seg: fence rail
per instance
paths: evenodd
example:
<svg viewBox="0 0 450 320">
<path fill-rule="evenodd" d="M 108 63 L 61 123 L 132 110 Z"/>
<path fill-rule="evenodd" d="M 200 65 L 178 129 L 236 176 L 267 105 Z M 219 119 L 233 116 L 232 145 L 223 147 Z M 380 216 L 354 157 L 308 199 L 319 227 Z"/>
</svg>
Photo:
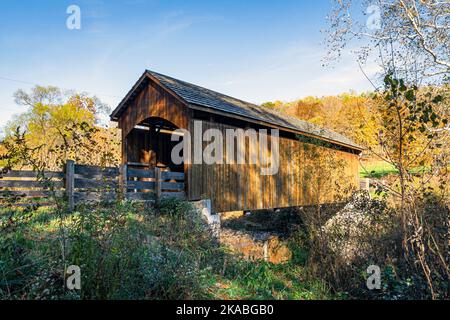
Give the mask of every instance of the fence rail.
<svg viewBox="0 0 450 320">
<path fill-rule="evenodd" d="M 143 200 L 154 199 L 158 201 L 162 198 L 183 198 L 185 194 L 184 191 L 185 186 L 184 183 L 184 173 L 163 171 L 159 168 L 155 168 L 154 170 L 150 170 L 130 168 L 125 168 L 126 175 L 124 178 L 127 182 L 126 186 L 128 191 L 126 192 L 128 199 L 137 200 Z"/>
<path fill-rule="evenodd" d="M 45 171 L 38 174 L 37 172 L 28 170 L 11 170 L 6 172 L 0 172 L 0 206 L 11 205 L 23 207 L 32 204 L 49 205 L 48 198 L 54 195 L 56 196 L 60 196 L 64 195 L 64 172 Z"/>
<path fill-rule="evenodd" d="M 153 200 L 157 202 L 164 198 L 185 198 L 184 173 L 163 171 L 159 168 L 151 169 L 144 169 L 128 168 L 127 164 L 120 167 L 103 167 L 83 165 L 77 165 L 74 161 L 68 160 L 64 171 L 47 171 L 40 173 L 28 170 L 15 170 L 0 174 L 0 206 L 7 204 L 20 206 L 43 203 L 38 200 L 44 200 L 53 194 L 60 196 L 66 195 L 71 211 L 77 204 L 90 202 L 107 201 L 113 201 L 120 197 L 130 200 Z"/>
<path fill-rule="evenodd" d="M 360 178 L 359 183 L 360 190 L 365 190 L 369 191 L 370 189 L 370 179 L 368 178 Z"/>
<path fill-rule="evenodd" d="M 376 191 L 378 187 L 386 185 L 386 181 L 379 179 L 361 178 L 359 182 L 360 191 L 361 190 L 366 190 L 370 192 L 374 192 Z"/>
</svg>

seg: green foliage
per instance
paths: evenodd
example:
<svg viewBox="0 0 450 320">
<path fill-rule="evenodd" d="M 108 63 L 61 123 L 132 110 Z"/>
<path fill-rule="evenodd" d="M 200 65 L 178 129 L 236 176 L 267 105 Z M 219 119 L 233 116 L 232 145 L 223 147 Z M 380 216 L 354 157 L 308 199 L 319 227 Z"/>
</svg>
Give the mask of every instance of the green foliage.
<svg viewBox="0 0 450 320">
<path fill-rule="evenodd" d="M 54 222 L 53 212 L 49 210 L 14 209 L 13 208 L 3 209 L 0 214 L 0 297 L 4 299 L 23 299 L 25 294 L 23 290 L 25 287 L 28 295 L 37 298 L 41 298 L 45 294 L 50 294 L 62 288 L 61 272 L 58 273 L 57 266 L 60 261 L 58 241 L 52 235 L 48 233 L 48 226 Z"/>
<path fill-rule="evenodd" d="M 442 128 L 446 125 L 447 121 L 441 109 L 448 99 L 448 93 L 444 95 L 434 88 L 419 88 L 414 85 L 409 85 L 402 79 L 395 79 L 391 73 L 384 77 L 385 88 L 384 92 L 374 97 L 379 109 L 381 128 L 377 138 L 381 153 L 375 151 L 377 156 L 392 164 L 399 172 L 400 176 L 407 174 L 416 168 L 422 166 L 432 166 L 439 156 L 442 145 L 447 139 Z"/>
<path fill-rule="evenodd" d="M 330 298 L 329 289 L 320 280 L 304 278 L 303 266 L 295 262 L 282 265 L 245 261 L 231 254 L 216 242 L 198 214 L 185 202 L 173 200 L 162 202 L 158 210 L 141 204 L 125 202 L 116 204 L 80 207 L 74 214 L 65 215 L 62 226 L 65 234 L 66 250 L 64 260 L 60 253 L 61 237 L 57 230 L 61 227 L 58 216 L 53 209 L 21 210 L 4 209 L 1 213 L 0 254 L 0 298 L 5 299 L 207 299 L 215 298 L 258 299 L 297 299 Z M 81 290 L 70 291 L 64 288 L 63 281 L 64 268 L 69 265 L 78 265 L 81 269 Z"/>
<path fill-rule="evenodd" d="M 309 249 L 310 249 L 308 242 L 308 235 L 302 226 L 290 235 L 288 244 L 289 248 L 292 253 L 292 263 L 296 265 L 306 266 L 308 259 L 310 255 Z"/>
<path fill-rule="evenodd" d="M 221 281 L 217 294 L 221 299 L 267 299 L 300 300 L 323 299 L 337 298 L 337 296 L 330 293 L 330 289 L 322 280 L 308 278 L 303 267 L 294 262 L 278 265 L 271 264 L 266 262 L 253 262 L 241 260 L 235 262 L 233 266 L 228 268 Z"/>
<path fill-rule="evenodd" d="M 448 102 L 448 91 L 443 91 L 438 88 L 421 88 L 407 83 L 402 79 L 397 79 L 390 73 L 384 77 L 385 89 L 376 99 L 380 110 L 382 129 L 378 136 L 378 142 L 382 151 L 374 154 L 392 165 L 396 170 L 396 179 L 388 185 L 384 185 L 384 190 L 391 195 L 395 206 L 401 219 L 402 245 L 409 269 L 418 272 L 422 278 L 416 281 L 420 284 L 426 283 L 432 298 L 437 298 L 441 293 L 441 279 L 449 275 L 448 263 L 443 258 L 447 250 L 445 241 L 441 239 L 438 230 L 447 227 L 448 219 L 438 218 L 439 223 L 430 222 L 430 212 L 427 207 L 431 195 L 434 211 L 434 216 L 439 217 L 445 216 L 445 206 L 448 206 L 448 180 L 447 165 L 449 161 L 449 153 L 444 151 L 449 142 L 446 126 L 448 122 L 445 117 Z"/>
<path fill-rule="evenodd" d="M 160 204 L 158 208 L 159 212 L 163 215 L 175 216 L 179 216 L 185 214 L 186 214 L 192 211 L 192 206 L 187 202 L 178 200 L 174 198 L 168 198 L 166 199 L 162 199 Z"/>
<path fill-rule="evenodd" d="M 334 265 L 332 260 L 335 255 L 317 242 L 318 236 L 305 217 L 311 217 L 312 211 L 302 212 L 302 218 L 305 224 L 290 232 L 288 244 L 294 258 L 288 263 L 276 265 L 262 261 L 246 261 L 234 255 L 215 241 L 201 218 L 186 202 L 176 200 L 162 201 L 159 209 L 128 202 L 112 204 L 85 205 L 72 214 L 64 215 L 62 226 L 56 209 L 42 208 L 36 209 L 1 209 L 0 218 L 0 298 L 5 299 L 331 299 L 339 299 L 351 297 L 378 299 L 404 299 L 426 297 L 427 286 L 419 274 L 412 273 L 402 261 L 400 253 L 392 250 L 396 237 L 392 232 L 398 229 L 397 224 L 382 202 L 374 201 L 367 215 L 373 221 L 368 228 L 374 228 L 377 232 L 368 232 L 364 241 L 358 243 L 361 248 L 371 248 L 367 259 L 358 259 L 348 263 Z M 64 288 L 63 275 L 68 264 L 81 266 L 81 290 L 70 291 Z M 370 291 L 365 288 L 367 264 L 379 264 L 382 268 L 382 290 Z M 443 209 L 433 208 L 430 200 L 428 221 L 429 225 L 440 225 L 435 215 Z M 65 258 L 62 257 L 61 239 L 66 242 Z M 439 292 L 445 292 L 445 282 L 442 278 L 440 282 Z M 323 211 L 320 215 L 326 220 L 330 215 Z M 61 238 L 60 227 L 64 230 L 65 237 Z"/>
<path fill-rule="evenodd" d="M 393 165 L 388 163 L 384 161 L 373 161 L 368 163 L 361 166 L 359 173 L 359 176 L 363 178 L 381 178 L 398 172 Z"/>
</svg>

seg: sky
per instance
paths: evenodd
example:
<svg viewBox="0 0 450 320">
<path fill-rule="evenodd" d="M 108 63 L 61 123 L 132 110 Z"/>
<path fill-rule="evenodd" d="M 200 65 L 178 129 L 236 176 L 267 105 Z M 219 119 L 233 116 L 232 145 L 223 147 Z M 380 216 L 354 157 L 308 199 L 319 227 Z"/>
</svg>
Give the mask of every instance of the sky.
<svg viewBox="0 0 450 320">
<path fill-rule="evenodd" d="M 56 86 L 95 94 L 113 110 L 146 68 L 254 103 L 278 100 L 290 101 L 308 96 L 332 95 L 350 91 L 363 92 L 371 89 L 371 85 L 360 70 L 352 53 L 346 52 L 339 62 L 324 67 L 322 60 L 326 53 L 323 30 L 327 27 L 326 17 L 331 7 L 331 0 L 275 1 L 177 0 L 78 0 L 0 0 L 0 127 L 15 114 L 25 111 L 27 107 L 15 105 L 13 94 L 18 89 L 30 90 L 35 84 Z M 66 23 L 71 14 L 66 11 L 71 4 L 80 7 L 80 29 L 68 29 Z"/>
</svg>

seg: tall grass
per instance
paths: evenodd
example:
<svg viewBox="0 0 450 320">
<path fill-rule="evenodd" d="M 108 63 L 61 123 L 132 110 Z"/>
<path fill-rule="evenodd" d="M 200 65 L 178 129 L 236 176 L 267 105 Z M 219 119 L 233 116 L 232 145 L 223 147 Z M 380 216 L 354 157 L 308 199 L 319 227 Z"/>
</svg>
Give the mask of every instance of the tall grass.
<svg viewBox="0 0 450 320">
<path fill-rule="evenodd" d="M 0 213 L 0 299 L 231 299 L 323 299 L 332 297 L 327 286 L 319 280 L 309 281 L 303 275 L 303 266 L 299 263 L 292 263 L 277 266 L 259 261 L 253 262 L 241 260 L 215 241 L 206 225 L 189 203 L 173 200 L 163 201 L 159 208 L 153 208 L 134 203 L 101 204 L 81 207 L 73 214 L 64 214 L 62 224 L 55 209 L 41 208 L 37 210 L 5 209 Z M 68 290 L 64 284 L 64 270 L 69 265 L 78 265 L 81 270 L 81 290 Z M 65 257 L 61 253 L 61 227 L 65 242 Z"/>
</svg>

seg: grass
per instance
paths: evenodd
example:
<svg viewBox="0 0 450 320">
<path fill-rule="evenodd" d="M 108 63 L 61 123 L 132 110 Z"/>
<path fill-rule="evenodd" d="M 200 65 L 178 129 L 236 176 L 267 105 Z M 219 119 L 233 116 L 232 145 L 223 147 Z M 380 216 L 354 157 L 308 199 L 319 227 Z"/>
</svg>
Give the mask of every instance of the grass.
<svg viewBox="0 0 450 320">
<path fill-rule="evenodd" d="M 0 299 L 256 299 L 335 299 L 341 296 L 332 294 L 324 281 L 307 277 L 304 267 L 304 256 L 282 265 L 275 265 L 261 261 L 244 261 L 216 242 L 187 202 L 169 201 L 158 210 L 131 203 L 108 205 L 87 206 L 72 214 L 65 214 L 62 221 L 55 209 L 43 208 L 28 211 L 21 209 L 1 209 L 0 217 Z M 64 264 L 80 265 L 82 274 L 82 290 L 73 292 L 63 289 Z M 65 235 L 67 246 L 64 260 L 61 254 L 61 234 Z"/>
<path fill-rule="evenodd" d="M 338 299 L 339 295 L 332 294 L 330 288 L 322 281 L 318 279 L 311 279 L 307 277 L 304 266 L 290 262 L 277 265 L 262 261 L 246 261 L 234 258 L 230 264 L 227 271 L 222 275 L 212 275 L 211 297 L 214 299 L 229 299 L 270 300 L 274 299 L 279 300 L 306 300 L 329 299 Z"/>
<path fill-rule="evenodd" d="M 393 174 L 398 174 L 398 170 L 391 164 L 387 162 L 378 160 L 372 160 L 374 161 L 369 161 L 360 166 L 359 176 L 362 178 L 373 178 L 378 179 Z M 423 167 L 419 167 L 412 169 L 410 173 L 419 175 L 422 173 L 429 171 L 429 168 L 421 166 Z M 447 167 L 450 169 L 450 162 Z"/>
<path fill-rule="evenodd" d="M 254 262 L 240 261 L 233 274 L 233 276 L 221 277 L 216 278 L 216 283 L 213 292 L 214 297 L 220 299 L 248 299 L 265 300 L 269 299 L 292 300 L 331 299 L 338 297 L 331 294 L 329 288 L 320 280 L 313 281 L 306 279 L 303 267 L 289 263 L 279 265 L 275 265 L 264 262 Z"/>
<path fill-rule="evenodd" d="M 396 168 L 390 164 L 384 161 L 369 161 L 371 162 L 364 163 L 363 166 L 360 166 L 359 176 L 362 178 L 381 178 L 388 175 L 398 173 L 398 172 Z"/>
</svg>

